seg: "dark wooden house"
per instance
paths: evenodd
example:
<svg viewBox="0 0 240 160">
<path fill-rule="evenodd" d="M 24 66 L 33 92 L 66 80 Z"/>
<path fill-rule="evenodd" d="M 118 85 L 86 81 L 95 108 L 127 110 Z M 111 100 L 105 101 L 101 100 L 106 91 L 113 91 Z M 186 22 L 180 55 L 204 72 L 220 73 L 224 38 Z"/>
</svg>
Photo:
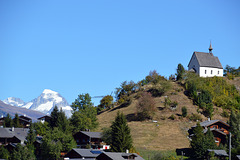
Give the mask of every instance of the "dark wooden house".
<svg viewBox="0 0 240 160">
<path fill-rule="evenodd" d="M 39 121 L 43 123 L 46 122 L 50 123 L 51 119 L 51 116 L 46 115 L 44 116 L 43 116 L 37 119 L 39 120 Z"/>
<path fill-rule="evenodd" d="M 27 115 L 22 115 L 20 116 L 19 117 L 19 123 L 25 128 L 29 128 L 31 123 L 32 123 L 32 119 L 31 118 L 26 116 Z"/>
<path fill-rule="evenodd" d="M 209 120 L 200 123 L 200 124 L 203 128 L 205 134 L 207 131 L 209 127 L 212 132 L 214 136 L 216 144 L 219 145 L 221 144 L 219 143 L 226 144 L 227 142 L 227 136 L 229 133 L 230 126 L 226 122 L 219 120 L 211 120 L 207 119 Z M 196 125 L 192 127 L 189 131 L 190 137 L 193 136 L 193 131 L 196 126 Z"/>
<path fill-rule="evenodd" d="M 93 149 L 100 149 L 104 147 L 102 146 L 106 144 L 102 141 L 102 137 L 101 132 L 93 132 L 81 131 L 76 133 L 73 136 L 77 144 L 77 147 L 82 148 L 86 148 L 87 144 L 88 145 Z"/>
</svg>

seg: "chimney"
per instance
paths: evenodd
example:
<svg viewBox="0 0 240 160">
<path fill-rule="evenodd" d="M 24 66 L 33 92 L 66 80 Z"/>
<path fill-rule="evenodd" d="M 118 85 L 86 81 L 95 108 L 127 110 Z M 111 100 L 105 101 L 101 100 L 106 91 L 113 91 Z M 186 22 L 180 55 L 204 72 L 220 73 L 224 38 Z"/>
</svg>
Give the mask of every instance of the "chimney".
<svg viewBox="0 0 240 160">
<path fill-rule="evenodd" d="M 130 150 L 126 149 L 126 153 L 129 153 L 129 151 Z"/>
<path fill-rule="evenodd" d="M 208 122 L 210 122 L 210 120 L 212 119 L 208 118 Z"/>
<path fill-rule="evenodd" d="M 14 127 L 12 127 L 11 131 L 14 132 Z"/>
</svg>

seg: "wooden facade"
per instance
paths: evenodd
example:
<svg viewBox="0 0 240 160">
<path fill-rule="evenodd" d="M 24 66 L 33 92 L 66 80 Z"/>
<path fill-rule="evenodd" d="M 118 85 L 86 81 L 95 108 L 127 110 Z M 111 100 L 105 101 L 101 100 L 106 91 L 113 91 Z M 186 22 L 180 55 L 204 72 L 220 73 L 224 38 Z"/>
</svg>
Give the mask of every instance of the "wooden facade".
<svg viewBox="0 0 240 160">
<path fill-rule="evenodd" d="M 105 143 L 103 143 L 101 137 L 101 133 L 99 132 L 90 132 L 80 131 L 73 135 L 74 138 L 76 142 L 78 147 L 81 148 L 86 148 L 88 144 L 93 149 L 98 149 L 102 148 Z"/>
</svg>

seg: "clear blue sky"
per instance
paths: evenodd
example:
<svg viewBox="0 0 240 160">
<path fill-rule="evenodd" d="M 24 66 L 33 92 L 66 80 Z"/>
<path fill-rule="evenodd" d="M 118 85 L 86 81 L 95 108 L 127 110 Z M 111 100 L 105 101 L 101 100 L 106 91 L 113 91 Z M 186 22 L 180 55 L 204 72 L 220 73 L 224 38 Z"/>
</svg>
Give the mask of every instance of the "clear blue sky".
<svg viewBox="0 0 240 160">
<path fill-rule="evenodd" d="M 71 104 L 80 93 L 88 93 L 92 96 L 98 96 L 110 94 L 124 81 L 132 80 L 136 82 L 144 78 L 150 71 L 155 69 L 160 74 L 167 77 L 176 72 L 177 63 L 182 63 L 186 69 L 193 52 L 198 51 L 207 52 L 211 40 L 213 48 L 213 55 L 218 56 L 224 68 L 228 64 L 234 67 L 240 66 L 240 0 L 234 0 L 164 0 L 118 0 L 45 0 L 37 1 L 27 0 L 0 0 L 0 99 L 4 100 L 8 97 L 18 97 L 27 102 L 40 95 L 44 89 L 50 89 L 59 92 Z M 96 106 L 100 99 L 93 99 Z"/>
</svg>

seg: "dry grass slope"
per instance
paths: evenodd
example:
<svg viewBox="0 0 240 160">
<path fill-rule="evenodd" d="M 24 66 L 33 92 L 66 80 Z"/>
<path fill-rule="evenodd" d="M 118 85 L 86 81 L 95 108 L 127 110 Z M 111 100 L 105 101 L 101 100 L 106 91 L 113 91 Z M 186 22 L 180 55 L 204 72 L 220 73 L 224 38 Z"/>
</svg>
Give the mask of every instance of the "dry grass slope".
<svg viewBox="0 0 240 160">
<path fill-rule="evenodd" d="M 129 120 L 130 117 L 134 116 L 136 109 L 137 99 L 134 99 L 131 104 L 127 107 L 121 108 L 119 106 L 112 109 L 104 112 L 98 115 L 99 128 L 98 126 L 97 131 L 102 131 L 102 128 L 110 126 L 116 115 L 118 111 L 123 112 L 126 116 L 128 120 L 128 125 L 130 126 L 133 139 L 134 145 L 137 148 L 149 150 L 174 150 L 178 148 L 188 148 L 190 144 L 187 135 L 188 135 L 187 130 L 192 126 L 196 124 L 196 122 L 191 122 L 186 118 L 182 118 L 181 114 L 181 110 L 184 105 L 187 109 L 189 115 L 193 114 L 191 113 L 197 114 L 197 106 L 193 105 L 193 101 L 184 94 L 185 90 L 181 85 L 176 82 L 172 82 L 172 89 L 166 93 L 161 97 L 156 97 L 155 99 L 157 110 L 155 115 L 154 120 L 157 120 L 157 124 L 152 121 L 144 121 L 142 122 Z M 178 104 L 177 109 L 173 110 L 168 107 L 164 107 L 164 101 L 167 96 L 172 102 L 177 100 Z M 222 112 L 222 108 L 215 107 L 213 119 L 219 119 L 227 121 L 227 119 L 220 116 Z M 230 82 L 240 88 L 240 78 L 238 78 Z M 172 115 L 175 115 L 175 120 L 171 120 L 168 118 Z M 207 118 L 201 115 L 202 120 L 207 120 Z"/>
<path fill-rule="evenodd" d="M 128 124 L 130 126 L 135 148 L 141 148 L 149 150 L 174 150 L 177 148 L 182 148 L 189 147 L 189 142 L 187 138 L 187 129 L 194 124 L 192 124 L 185 120 L 181 120 L 179 119 L 181 112 L 181 107 L 186 106 L 189 113 L 196 113 L 196 107 L 192 103 L 192 101 L 188 99 L 188 97 L 184 95 L 184 89 L 179 85 L 174 82 L 172 82 L 173 85 L 173 90 L 169 91 L 170 92 L 165 94 L 170 96 L 168 97 L 173 101 L 175 100 L 179 102 L 178 108 L 174 111 L 164 107 L 164 96 L 155 98 L 157 110 L 156 114 L 154 119 L 158 121 L 157 123 L 150 121 L 145 121 L 141 122 L 137 121 L 129 121 Z M 137 100 L 133 100 L 130 106 L 121 108 L 116 107 L 110 110 L 104 112 L 98 116 L 99 126 L 97 131 L 101 131 L 101 129 L 105 127 L 109 127 L 114 119 L 118 111 L 122 112 L 128 117 L 134 116 L 136 110 L 136 106 Z M 178 87 L 182 90 L 171 96 L 171 92 L 176 92 L 174 88 Z M 171 120 L 167 118 L 173 114 L 177 116 L 176 120 Z"/>
</svg>

